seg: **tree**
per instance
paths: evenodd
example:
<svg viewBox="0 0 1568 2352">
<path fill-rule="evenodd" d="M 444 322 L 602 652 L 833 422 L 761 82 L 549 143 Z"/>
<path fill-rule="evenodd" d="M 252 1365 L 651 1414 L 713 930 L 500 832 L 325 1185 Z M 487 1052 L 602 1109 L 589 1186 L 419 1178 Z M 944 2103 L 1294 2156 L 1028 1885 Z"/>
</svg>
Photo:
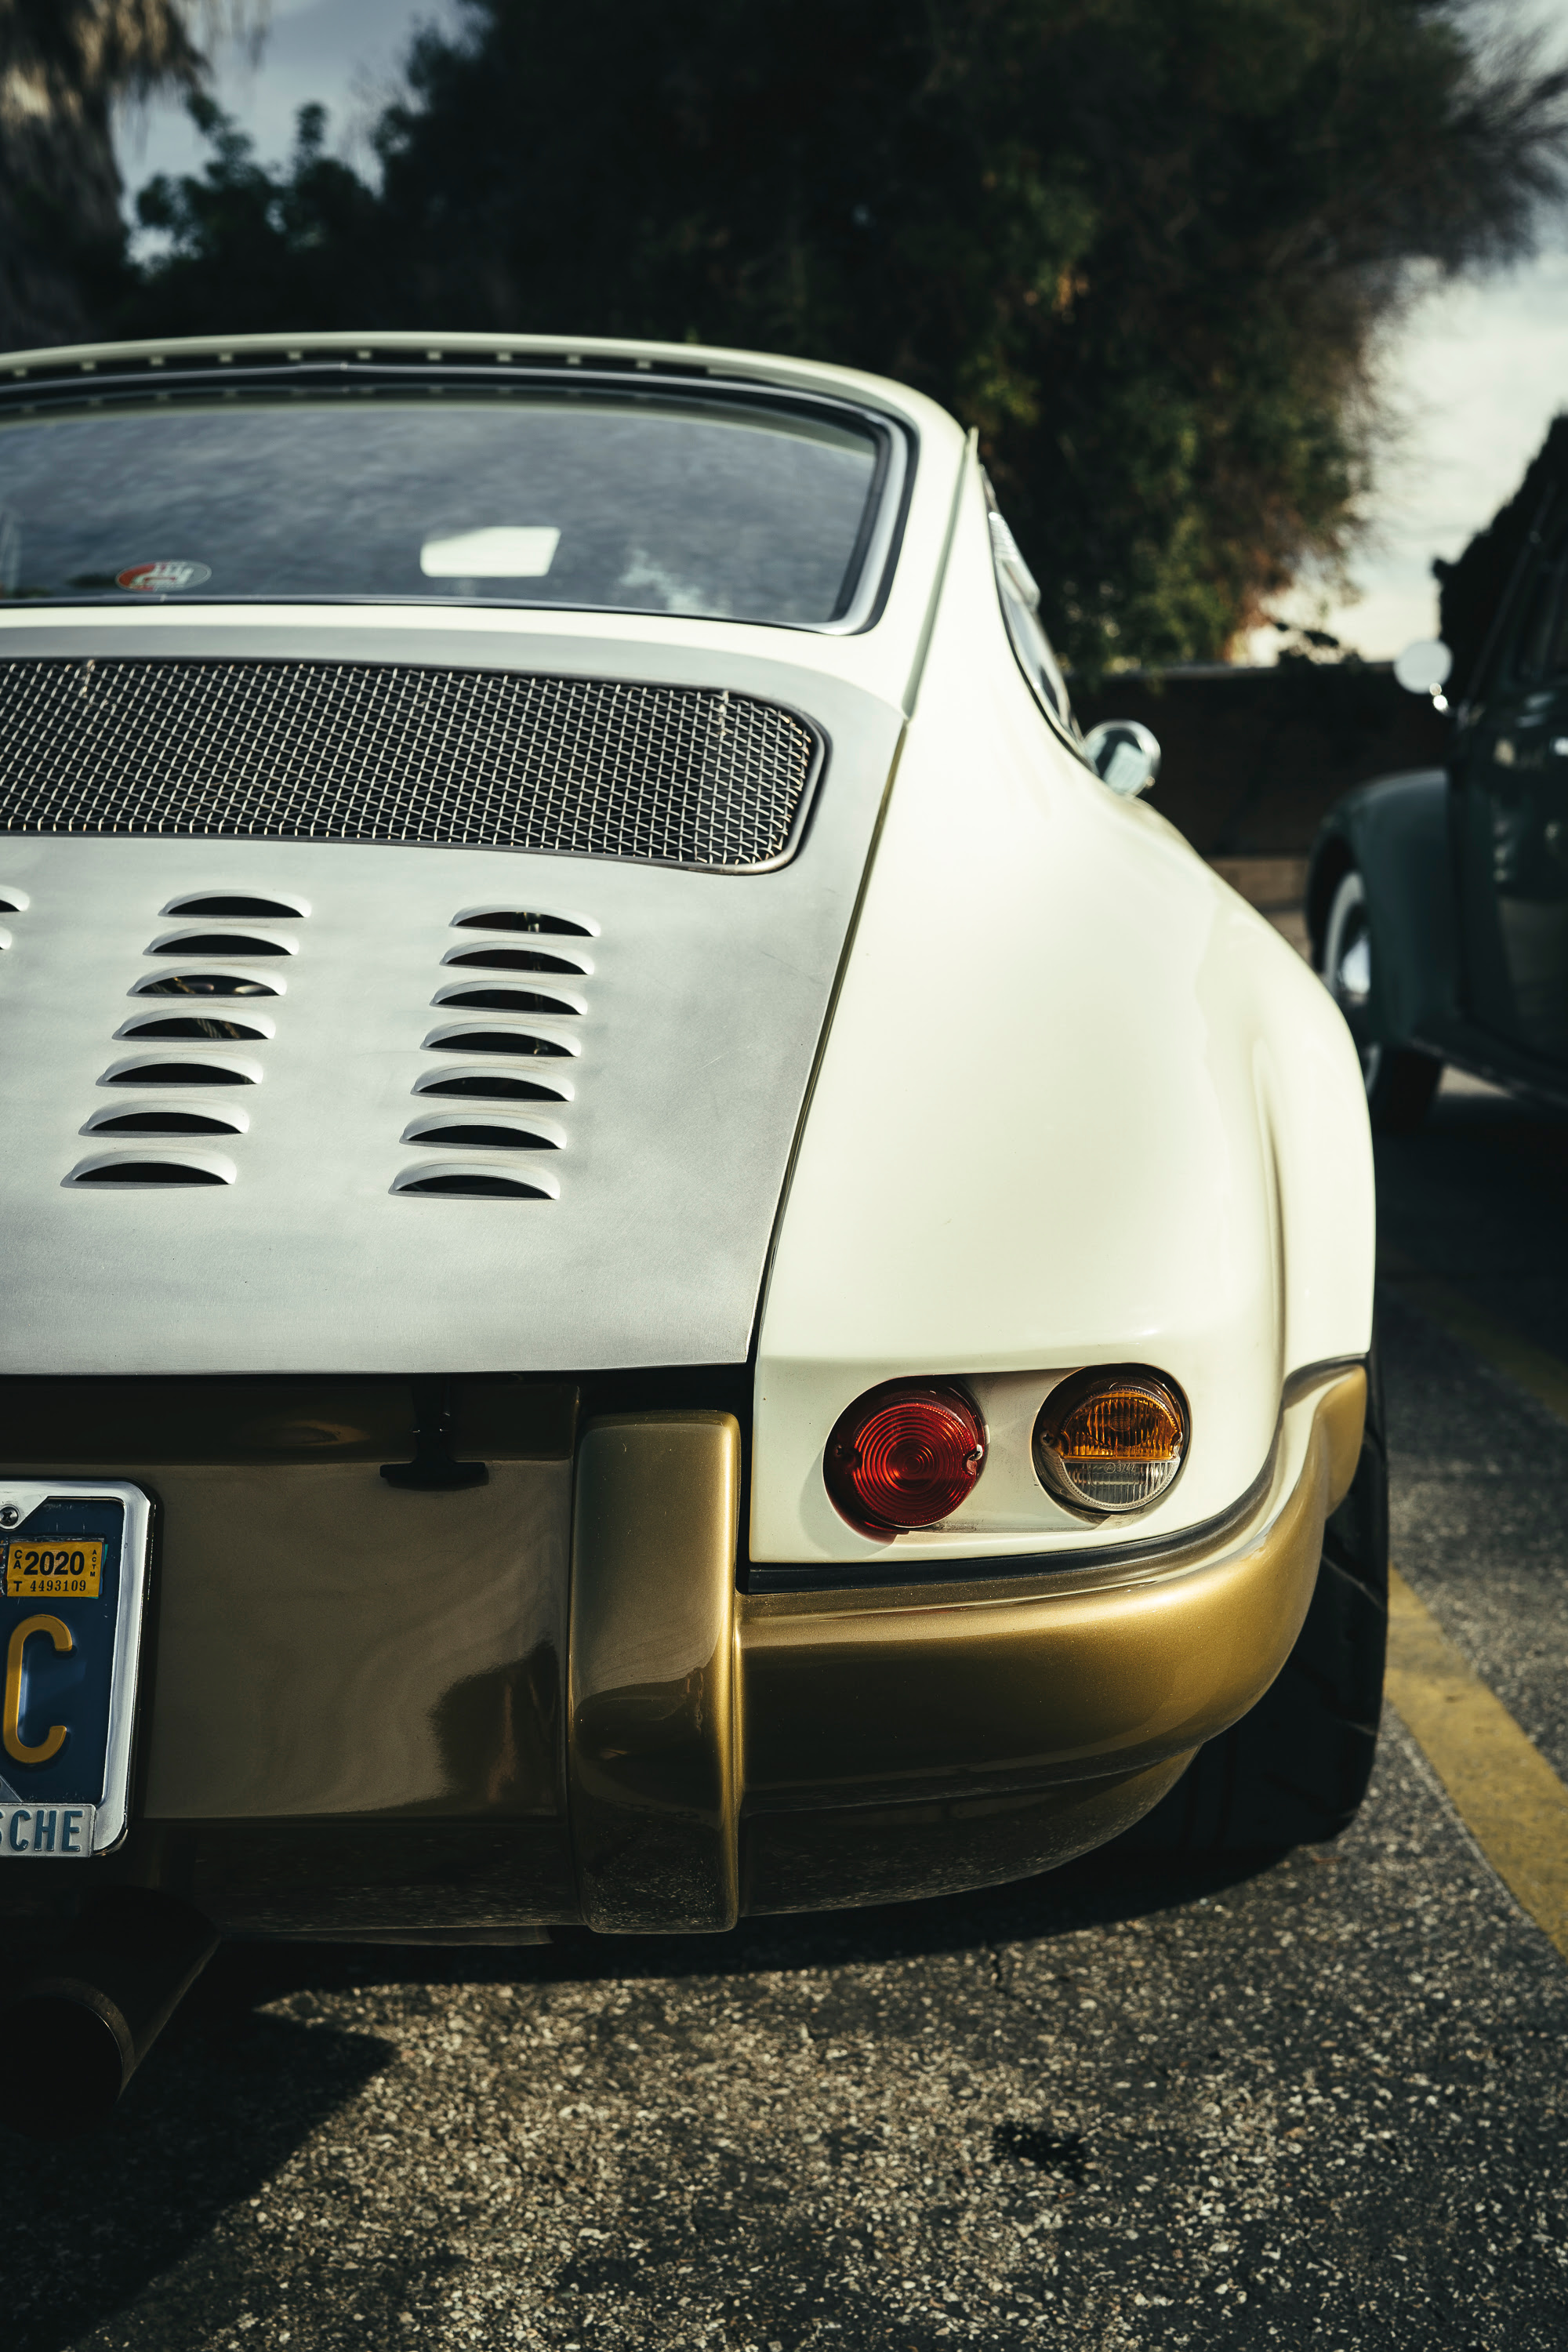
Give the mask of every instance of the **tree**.
<svg viewBox="0 0 1568 2352">
<path fill-rule="evenodd" d="M 226 132 L 204 179 L 160 188 L 147 201 L 172 249 L 145 271 L 132 315 L 151 328 L 408 324 L 698 339 L 811 354 L 881 371 L 921 386 L 971 424 L 1046 592 L 1052 626 L 1079 669 L 1218 654 L 1307 561 L 1343 557 L 1365 474 L 1373 338 L 1419 258 L 1455 271 L 1521 249 L 1540 204 L 1562 194 L 1568 147 L 1568 74 L 1545 71 L 1527 47 L 1487 49 L 1456 0 L 668 0 L 656 11 L 613 0 L 468 0 L 460 37 L 421 36 L 409 59 L 409 94 L 378 126 L 381 189 L 351 186 L 312 128 L 282 175 L 263 173 Z"/>
<path fill-rule="evenodd" d="M 176 0 L 0 0 L 0 347 L 16 348 L 77 339 L 89 331 L 89 312 L 110 296 L 122 264 L 121 186 L 112 150 L 111 113 L 114 103 L 171 84 L 195 89 L 203 65 Z"/>
<path fill-rule="evenodd" d="M 395 321 L 402 315 L 395 289 L 384 290 L 363 310 L 358 289 L 385 278 L 385 224 L 375 196 L 353 169 L 326 152 L 327 110 L 317 104 L 300 109 L 293 152 L 284 172 L 276 175 L 255 160 L 251 142 L 205 93 L 195 89 L 187 99 L 188 110 L 211 147 L 212 158 L 201 178 L 155 178 L 138 194 L 137 210 L 142 226 L 168 234 L 172 258 L 152 264 L 142 276 L 147 292 L 132 295 L 121 322 L 171 335 L 283 326 L 290 330 Z"/>
</svg>

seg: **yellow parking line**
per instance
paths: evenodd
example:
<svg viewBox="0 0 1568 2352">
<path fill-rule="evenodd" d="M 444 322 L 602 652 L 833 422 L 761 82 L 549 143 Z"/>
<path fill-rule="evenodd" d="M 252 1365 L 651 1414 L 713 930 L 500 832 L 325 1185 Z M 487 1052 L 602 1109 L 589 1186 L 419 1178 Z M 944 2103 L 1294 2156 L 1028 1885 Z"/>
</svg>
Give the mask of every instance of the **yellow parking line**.
<svg viewBox="0 0 1568 2352">
<path fill-rule="evenodd" d="M 1387 1691 L 1399 1714 L 1429 1760 L 1461 1819 L 1516 1900 L 1568 1959 L 1568 1789 L 1489 1686 L 1477 1675 L 1401 1574 L 1391 1570 Z"/>
<path fill-rule="evenodd" d="M 1385 1277 L 1409 1303 L 1520 1386 L 1564 1422 L 1568 1422 L 1568 1366 L 1512 1329 L 1455 1286 L 1402 1259 L 1385 1267 Z"/>
<path fill-rule="evenodd" d="M 1404 1578 L 1391 1570 L 1387 1693 L 1429 1760 L 1462 1821 L 1519 1903 L 1568 1959 L 1568 1788 L 1488 1685 L 1477 1675 Z M 1563 1420 L 1568 1423 L 1568 1365 L 1526 1339 L 1455 1286 L 1396 1252 L 1380 1253 L 1380 1271 L 1409 1303 Z"/>
</svg>

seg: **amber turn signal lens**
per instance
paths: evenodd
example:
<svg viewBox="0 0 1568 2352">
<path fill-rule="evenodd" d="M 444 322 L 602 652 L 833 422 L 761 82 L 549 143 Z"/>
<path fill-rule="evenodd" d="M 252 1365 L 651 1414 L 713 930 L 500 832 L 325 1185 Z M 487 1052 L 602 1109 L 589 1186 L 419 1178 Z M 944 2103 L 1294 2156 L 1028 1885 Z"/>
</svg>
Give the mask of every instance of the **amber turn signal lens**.
<svg viewBox="0 0 1568 2352">
<path fill-rule="evenodd" d="M 1145 1508 L 1172 1485 L 1181 1467 L 1188 1443 L 1189 1417 L 1182 1392 L 1163 1375 L 1137 1366 L 1096 1368 L 1075 1375 L 1050 1392 L 1037 1422 L 1033 1444 L 1037 1471 L 1046 1487 L 1068 1506 L 1099 1513 L 1125 1513 Z"/>
<path fill-rule="evenodd" d="M 840 1417 L 830 1437 L 825 1455 L 825 1475 L 832 1500 L 851 1523 L 868 1532 L 896 1532 L 931 1526 L 946 1518 L 970 1494 L 984 1464 L 986 1441 L 984 1425 L 973 1402 L 962 1390 L 942 1384 L 906 1382 L 885 1385 L 862 1396 Z"/>
</svg>

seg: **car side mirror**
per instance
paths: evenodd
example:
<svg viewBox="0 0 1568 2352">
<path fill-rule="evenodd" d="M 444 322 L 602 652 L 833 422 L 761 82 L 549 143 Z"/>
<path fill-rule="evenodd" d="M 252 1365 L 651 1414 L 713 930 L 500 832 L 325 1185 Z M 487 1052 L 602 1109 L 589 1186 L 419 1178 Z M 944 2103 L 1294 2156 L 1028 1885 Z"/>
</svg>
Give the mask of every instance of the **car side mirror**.
<svg viewBox="0 0 1568 2352">
<path fill-rule="evenodd" d="M 1151 730 L 1136 720 L 1108 720 L 1094 726 L 1084 738 L 1084 752 L 1104 783 L 1121 797 L 1134 798 L 1150 790 L 1158 777 L 1162 755 L 1160 743 Z"/>
<path fill-rule="evenodd" d="M 1428 695 L 1438 712 L 1446 712 L 1448 707 L 1443 689 L 1452 671 L 1453 655 L 1442 640 L 1420 640 L 1406 646 L 1394 663 L 1394 676 L 1401 687 L 1411 693 Z"/>
</svg>

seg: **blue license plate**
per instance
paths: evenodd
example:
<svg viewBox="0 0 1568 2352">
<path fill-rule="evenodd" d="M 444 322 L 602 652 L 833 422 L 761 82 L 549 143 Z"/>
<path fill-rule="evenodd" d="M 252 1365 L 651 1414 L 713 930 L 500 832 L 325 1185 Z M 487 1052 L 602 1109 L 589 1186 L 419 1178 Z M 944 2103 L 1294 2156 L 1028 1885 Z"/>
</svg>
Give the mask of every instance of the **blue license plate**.
<svg viewBox="0 0 1568 2352">
<path fill-rule="evenodd" d="M 11 1479 L 0 1475 L 0 1650 L 5 1663 L 0 1703 L 0 1860 L 82 1858 L 110 1850 L 125 1833 L 152 1505 L 141 1488 L 117 1482 Z"/>
</svg>

